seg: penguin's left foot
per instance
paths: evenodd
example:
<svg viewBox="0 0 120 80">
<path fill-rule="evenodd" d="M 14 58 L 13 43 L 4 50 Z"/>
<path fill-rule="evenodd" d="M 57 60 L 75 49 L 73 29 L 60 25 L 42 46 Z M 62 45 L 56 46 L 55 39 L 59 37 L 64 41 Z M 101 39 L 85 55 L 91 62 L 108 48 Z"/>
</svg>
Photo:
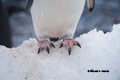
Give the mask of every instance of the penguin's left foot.
<svg viewBox="0 0 120 80">
<path fill-rule="evenodd" d="M 73 38 L 69 39 L 71 38 L 66 39 L 68 38 L 64 39 L 63 40 L 60 44 L 60 48 L 64 46 L 66 46 L 66 47 L 70 56 L 71 52 L 71 50 L 74 45 L 78 45 L 81 49 L 80 43 L 79 45 L 79 41 L 78 43 L 77 41 L 72 39 Z"/>
</svg>

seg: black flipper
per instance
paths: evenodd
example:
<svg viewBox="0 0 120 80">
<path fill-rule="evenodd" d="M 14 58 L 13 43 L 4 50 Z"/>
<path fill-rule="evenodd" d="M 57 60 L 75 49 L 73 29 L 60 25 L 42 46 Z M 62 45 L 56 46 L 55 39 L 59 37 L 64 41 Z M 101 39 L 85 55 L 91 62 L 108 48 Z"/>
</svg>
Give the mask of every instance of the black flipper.
<svg viewBox="0 0 120 80">
<path fill-rule="evenodd" d="M 34 0 L 27 0 L 27 3 L 25 8 L 26 10 L 30 9 L 32 5 Z"/>
<path fill-rule="evenodd" d="M 95 4 L 95 0 L 87 0 L 88 6 L 89 11 L 91 12 L 94 8 Z"/>
</svg>

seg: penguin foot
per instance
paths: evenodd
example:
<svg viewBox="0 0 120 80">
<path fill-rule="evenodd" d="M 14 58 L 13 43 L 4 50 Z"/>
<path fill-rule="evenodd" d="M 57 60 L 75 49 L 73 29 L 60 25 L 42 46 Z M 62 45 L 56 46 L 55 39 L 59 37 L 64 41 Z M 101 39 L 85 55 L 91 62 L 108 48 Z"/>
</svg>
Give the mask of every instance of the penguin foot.
<svg viewBox="0 0 120 80">
<path fill-rule="evenodd" d="M 80 44 L 78 44 L 80 43 L 72 39 L 63 39 L 62 43 L 61 41 L 60 44 L 60 48 L 64 46 L 66 46 L 66 47 L 70 56 L 71 53 L 71 50 L 74 45 L 77 45 L 81 48 Z"/>
<path fill-rule="evenodd" d="M 55 48 L 54 44 L 51 42 L 47 40 L 42 40 L 44 41 L 38 41 L 39 46 L 38 53 L 39 55 L 40 51 L 43 51 L 41 50 L 46 49 L 49 55 L 49 47 L 51 46 Z"/>
</svg>

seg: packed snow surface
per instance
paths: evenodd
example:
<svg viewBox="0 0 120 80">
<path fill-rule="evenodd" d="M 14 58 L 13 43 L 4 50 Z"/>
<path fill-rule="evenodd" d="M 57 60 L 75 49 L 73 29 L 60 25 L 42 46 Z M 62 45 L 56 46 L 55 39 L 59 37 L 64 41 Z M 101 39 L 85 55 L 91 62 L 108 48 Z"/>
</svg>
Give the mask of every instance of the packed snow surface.
<svg viewBox="0 0 120 80">
<path fill-rule="evenodd" d="M 18 47 L 14 48 L 7 48 L 3 46 L 0 46 L 0 80 L 120 80 L 120 24 L 116 25 L 114 25 L 113 28 L 112 32 L 109 32 L 105 34 L 101 31 L 97 32 L 96 29 L 89 32 L 89 33 L 81 35 L 80 37 L 76 38 L 76 40 L 80 42 L 81 46 L 81 48 L 77 47 L 79 46 L 75 46 L 72 48 L 72 52 L 71 55 L 68 55 L 68 52 L 66 48 L 65 47 L 61 48 L 58 47 L 60 46 L 59 41 L 55 43 L 54 43 L 56 47 L 55 49 L 51 47 L 50 48 L 50 54 L 48 54 L 46 50 L 41 51 L 40 54 L 37 54 L 38 48 L 37 40 L 36 39 L 32 39 L 24 41 L 23 44 Z M 108 71 L 110 72 L 102 72 L 102 70 Z M 92 70 L 93 72 L 87 72 L 90 71 Z M 95 72 L 93 71 L 97 71 L 99 72 Z"/>
</svg>

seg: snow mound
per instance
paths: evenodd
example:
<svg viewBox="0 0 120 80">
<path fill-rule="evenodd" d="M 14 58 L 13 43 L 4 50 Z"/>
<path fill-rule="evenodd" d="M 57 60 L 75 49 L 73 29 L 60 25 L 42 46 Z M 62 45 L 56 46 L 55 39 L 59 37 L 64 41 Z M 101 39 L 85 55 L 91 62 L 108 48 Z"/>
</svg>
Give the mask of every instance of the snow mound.
<svg viewBox="0 0 120 80">
<path fill-rule="evenodd" d="M 54 43 L 56 47 L 55 49 L 51 47 L 50 50 L 50 54 L 46 53 L 48 52 L 44 50 L 38 54 L 37 55 L 38 45 L 36 39 L 32 39 L 24 41 L 22 45 L 18 47 L 9 49 L 3 46 L 0 46 L 0 80 L 120 80 L 120 24 L 113 26 L 113 31 L 105 34 L 101 31 L 97 32 L 96 29 L 89 32 L 89 33 L 81 35 L 79 38 L 76 38 L 77 41 L 79 41 L 82 47 L 82 48 L 77 47 L 79 46 L 75 46 L 73 47 L 71 55 L 68 55 L 68 52 L 65 47 L 59 49 L 60 43 L 59 45 L 59 41 L 55 43 Z M 106 70 L 110 72 L 102 72 L 102 70 Z M 87 72 L 91 70 L 95 70 L 92 72 Z M 99 72 L 94 72 L 94 71 L 98 71 Z"/>
</svg>

